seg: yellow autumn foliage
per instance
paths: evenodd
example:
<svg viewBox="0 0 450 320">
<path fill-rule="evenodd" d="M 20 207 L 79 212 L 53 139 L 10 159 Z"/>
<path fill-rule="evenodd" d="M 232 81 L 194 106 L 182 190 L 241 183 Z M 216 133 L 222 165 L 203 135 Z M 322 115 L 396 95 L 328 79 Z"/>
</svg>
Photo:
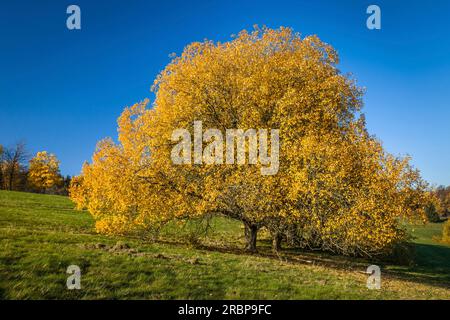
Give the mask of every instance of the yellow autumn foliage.
<svg viewBox="0 0 450 320">
<path fill-rule="evenodd" d="M 76 209 L 79 210 L 87 209 L 88 199 L 89 195 L 89 191 L 83 183 L 83 176 L 79 175 L 81 176 L 76 176 L 71 179 L 69 189 L 69 196 L 72 200 L 72 201 L 76 203 Z"/>
<path fill-rule="evenodd" d="M 362 108 L 362 91 L 352 79 L 340 73 L 337 67 L 338 56 L 335 50 L 315 36 L 303 38 L 288 28 L 273 29 L 256 29 L 252 32 L 243 31 L 231 41 L 223 43 L 195 42 L 186 47 L 181 56 L 174 58 L 156 79 L 153 88 L 157 96 L 150 109 L 147 100 L 125 109 L 118 121 L 118 144 L 109 139 L 99 142 L 91 163 L 83 166 L 81 183 L 75 185 L 70 197 L 81 207 L 87 207 L 96 220 L 96 231 L 111 234 L 123 233 L 135 229 L 144 229 L 170 221 L 217 214 L 243 221 L 251 250 L 259 228 L 266 227 L 276 239 L 285 239 L 302 246 L 319 248 L 344 254 L 368 256 L 390 252 L 394 245 L 407 237 L 400 223 L 405 219 L 423 218 L 423 209 L 427 201 L 427 185 L 410 165 L 408 158 L 397 158 L 385 152 L 380 142 L 367 133 Z M 184 127 L 193 135 L 193 121 L 202 121 L 203 128 L 228 129 L 280 129 L 279 169 L 277 174 L 264 176 L 260 172 L 261 165 L 199 164 L 176 165 L 170 160 L 174 143 L 170 138 L 174 130 Z"/>
<path fill-rule="evenodd" d="M 54 154 L 49 153 L 46 151 L 41 151 L 36 154 L 30 161 L 29 165 L 28 180 L 29 184 L 34 188 L 40 191 L 44 192 L 48 189 L 56 186 L 60 184 L 62 180 L 59 169 L 59 161 Z"/>
<path fill-rule="evenodd" d="M 450 220 L 447 220 L 443 225 L 442 237 L 442 241 L 448 243 L 450 243 Z"/>
</svg>

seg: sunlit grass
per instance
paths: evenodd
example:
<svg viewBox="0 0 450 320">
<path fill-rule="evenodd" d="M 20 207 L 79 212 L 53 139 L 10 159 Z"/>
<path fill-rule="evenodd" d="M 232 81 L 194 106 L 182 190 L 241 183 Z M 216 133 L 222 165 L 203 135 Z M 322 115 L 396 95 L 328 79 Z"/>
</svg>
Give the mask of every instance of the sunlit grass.
<svg viewBox="0 0 450 320">
<path fill-rule="evenodd" d="M 413 233 L 417 238 L 417 265 L 410 267 L 382 265 L 382 290 L 367 290 L 366 285 L 367 276 L 363 273 L 371 261 L 338 257 L 317 253 L 286 251 L 279 257 L 272 255 L 262 233 L 259 254 L 251 255 L 240 250 L 243 244 L 243 232 L 239 223 L 223 218 L 213 219 L 211 231 L 201 243 L 193 245 L 186 241 L 184 235 L 190 232 L 189 227 L 169 226 L 161 233 L 161 241 L 149 242 L 133 238 L 105 237 L 94 232 L 92 219 L 88 213 L 75 211 L 71 202 L 65 197 L 0 191 L 0 297 L 4 299 L 225 299 L 401 299 L 405 298 L 424 299 L 445 299 L 450 297 L 450 247 L 434 242 L 432 237 L 440 232 L 440 224 L 432 224 L 425 227 L 414 227 Z M 81 290 L 66 290 L 66 269 L 71 263 L 81 267 Z M 114 245 L 119 241 L 126 244 L 129 248 L 119 249 Z"/>
</svg>

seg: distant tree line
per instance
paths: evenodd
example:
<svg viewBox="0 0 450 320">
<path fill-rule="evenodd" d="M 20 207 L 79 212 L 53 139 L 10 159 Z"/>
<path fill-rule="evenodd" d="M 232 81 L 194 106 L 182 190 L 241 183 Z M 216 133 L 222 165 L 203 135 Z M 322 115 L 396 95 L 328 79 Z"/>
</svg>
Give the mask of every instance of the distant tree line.
<svg viewBox="0 0 450 320">
<path fill-rule="evenodd" d="M 0 144 L 0 190 L 20 191 L 42 193 L 64 195 L 68 195 L 68 188 L 70 184 L 71 176 L 61 176 L 59 168 L 59 161 L 56 156 L 45 151 L 39 152 L 32 158 L 27 150 L 26 144 L 21 141 L 12 146 L 6 147 Z"/>
<path fill-rule="evenodd" d="M 450 186 L 444 186 L 440 185 L 431 192 L 435 200 L 427 207 L 426 212 L 427 217 L 430 222 L 439 222 L 447 218 L 450 214 Z"/>
</svg>

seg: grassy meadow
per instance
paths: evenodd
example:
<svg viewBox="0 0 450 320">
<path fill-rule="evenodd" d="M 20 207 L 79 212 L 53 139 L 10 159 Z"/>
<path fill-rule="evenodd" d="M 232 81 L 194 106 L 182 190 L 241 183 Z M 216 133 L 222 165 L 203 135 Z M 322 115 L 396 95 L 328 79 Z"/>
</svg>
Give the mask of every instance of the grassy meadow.
<svg viewBox="0 0 450 320">
<path fill-rule="evenodd" d="M 403 266 L 359 259 L 353 259 L 316 252 L 304 252 L 296 250 L 283 250 L 280 255 L 273 254 L 270 249 L 269 237 L 263 233 L 259 236 L 259 253 L 250 254 L 243 251 L 243 229 L 239 223 L 223 218 L 216 218 L 208 235 L 197 245 L 186 243 L 182 227 L 170 226 L 154 241 L 120 237 L 107 237 L 95 233 L 93 220 L 88 213 L 73 210 L 73 205 L 67 197 L 0 191 L 0 299 L 450 299 L 450 246 L 439 243 L 437 239 L 441 231 L 441 224 L 429 224 L 425 226 L 410 226 L 416 252 L 415 265 Z M 365 270 L 369 264 L 378 264 L 381 268 L 381 290 L 369 290 L 366 286 L 367 277 Z M 81 290 L 70 290 L 66 289 L 67 267 L 73 264 L 81 268 Z"/>
</svg>

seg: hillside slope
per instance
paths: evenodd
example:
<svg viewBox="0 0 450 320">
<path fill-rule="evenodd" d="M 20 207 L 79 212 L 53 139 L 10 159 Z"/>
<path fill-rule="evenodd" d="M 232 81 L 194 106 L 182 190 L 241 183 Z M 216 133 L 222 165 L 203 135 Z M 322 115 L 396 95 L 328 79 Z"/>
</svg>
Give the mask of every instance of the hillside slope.
<svg viewBox="0 0 450 320">
<path fill-rule="evenodd" d="M 366 286 L 367 275 L 363 273 L 371 261 L 350 259 L 315 253 L 284 251 L 282 256 L 275 256 L 270 253 L 267 242 L 262 234 L 259 254 L 251 255 L 241 251 L 242 231 L 240 225 L 226 219 L 216 219 L 214 231 L 204 241 L 202 246 L 193 247 L 183 242 L 182 238 L 168 237 L 167 233 L 182 234 L 182 230 L 166 230 L 160 241 L 148 242 L 137 239 L 100 236 L 94 232 L 92 219 L 88 213 L 75 211 L 71 202 L 65 197 L 0 191 L 0 299 L 224 299 L 450 299 L 450 247 L 435 243 L 431 238 L 440 232 L 440 225 L 433 224 L 425 227 L 415 227 L 418 266 L 410 267 L 382 265 L 382 290 L 368 290 Z M 73 264 L 81 268 L 81 290 L 66 290 L 67 267 Z"/>
</svg>

